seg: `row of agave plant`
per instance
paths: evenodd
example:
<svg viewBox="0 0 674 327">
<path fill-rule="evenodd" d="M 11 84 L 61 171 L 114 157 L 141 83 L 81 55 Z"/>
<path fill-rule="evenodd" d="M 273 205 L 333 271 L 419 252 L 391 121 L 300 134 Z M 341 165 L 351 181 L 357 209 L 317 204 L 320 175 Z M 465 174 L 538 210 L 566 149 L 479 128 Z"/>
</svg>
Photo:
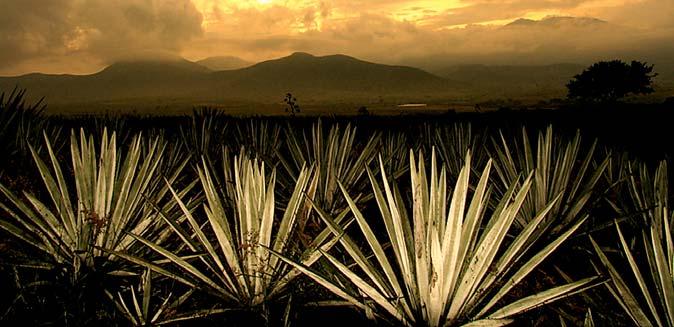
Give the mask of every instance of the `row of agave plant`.
<svg viewBox="0 0 674 327">
<path fill-rule="evenodd" d="M 194 115 L 191 127 L 184 127 L 176 138 L 155 131 L 153 136 L 120 136 L 102 127 L 91 132 L 72 130 L 69 149 L 56 149 L 48 132 L 42 141 L 28 147 L 43 186 L 29 193 L 0 184 L 0 227 L 22 254 L 2 260 L 16 270 L 44 272 L 39 279 L 22 287 L 12 305 L 20 305 L 30 290 L 61 282 L 72 292 L 87 288 L 96 301 L 75 304 L 79 311 L 65 312 L 60 324 L 79 324 L 101 301 L 111 305 L 132 325 L 158 325 L 211 317 L 226 317 L 240 311 L 257 312 L 266 324 L 291 324 L 298 306 L 349 306 L 377 323 L 416 326 L 500 326 L 509 324 L 526 312 L 575 295 L 588 298 L 586 311 L 556 309 L 561 325 L 570 322 L 593 325 L 592 303 L 613 301 L 623 309 L 626 324 L 674 326 L 674 250 L 666 162 L 653 171 L 646 165 L 599 150 L 596 143 L 582 144 L 580 133 L 569 138 L 545 129 L 534 141 L 524 129 L 522 138 L 509 139 L 505 133 L 474 132 L 469 125 L 431 126 L 415 141 L 403 133 L 380 132 L 359 136 L 355 127 L 334 125 L 328 129 L 319 121 L 306 131 L 253 120 L 234 127 L 234 141 L 224 131 L 232 128 L 223 117 Z M 308 280 L 332 294 L 293 300 L 293 286 Z M 588 259 L 590 271 L 563 264 L 560 253 Z M 280 302 L 278 318 L 271 318 Z"/>
</svg>

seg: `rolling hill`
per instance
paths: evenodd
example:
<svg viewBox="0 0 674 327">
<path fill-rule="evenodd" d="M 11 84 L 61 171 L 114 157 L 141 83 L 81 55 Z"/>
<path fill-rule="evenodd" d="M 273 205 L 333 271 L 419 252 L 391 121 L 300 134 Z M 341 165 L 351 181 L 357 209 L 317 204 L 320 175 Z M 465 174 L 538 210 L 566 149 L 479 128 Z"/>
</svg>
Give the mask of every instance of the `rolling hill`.
<svg viewBox="0 0 674 327">
<path fill-rule="evenodd" d="M 287 57 L 263 62 L 242 69 L 219 71 L 214 71 L 198 63 L 185 60 L 141 61 L 130 61 L 116 63 L 95 74 L 87 75 L 56 75 L 32 74 L 16 77 L 0 77 L 0 89 L 5 90 L 15 87 L 26 88 L 33 97 L 45 96 L 49 104 L 65 105 L 79 103 L 101 103 L 137 101 L 166 103 L 173 101 L 188 103 L 205 103 L 229 100 L 263 103 L 278 103 L 288 91 L 305 100 L 324 100 L 392 95 L 401 96 L 408 94 L 422 95 L 441 94 L 453 91 L 455 85 L 447 80 L 416 68 L 376 64 L 341 55 L 318 57 L 303 53 L 296 53 Z"/>
<path fill-rule="evenodd" d="M 416 68 L 401 66 L 393 66 L 377 64 L 363 61 L 344 55 L 335 55 L 318 57 L 305 53 L 295 53 L 287 57 L 263 62 L 246 68 L 232 71 L 214 72 L 214 80 L 220 82 L 222 87 L 238 92 L 256 94 L 270 94 L 274 95 L 291 91 L 321 97 L 335 93 L 348 94 L 374 94 L 380 95 L 393 94 L 423 94 L 443 92 L 451 89 L 452 83 L 447 80 Z"/>
<path fill-rule="evenodd" d="M 469 88 L 474 94 L 484 93 L 496 97 L 514 97 L 528 95 L 558 96 L 566 93 L 565 85 L 577 74 L 582 72 L 585 66 L 576 64 L 553 64 L 551 65 L 530 65 L 526 66 L 504 65 L 457 65 L 435 70 L 434 74 L 457 82 Z"/>
<path fill-rule="evenodd" d="M 28 90 L 31 97 L 45 97 L 49 104 L 64 104 L 88 102 L 102 102 L 116 100 L 139 98 L 181 97 L 190 95 L 194 90 L 194 86 L 207 82 L 211 71 L 203 66 L 182 59 L 180 60 L 148 61 L 131 61 L 115 63 L 97 73 L 89 75 L 63 75 L 31 74 L 15 77 L 0 77 L 0 89 L 6 90 L 15 87 L 24 88 Z"/>
<path fill-rule="evenodd" d="M 234 56 L 217 56 L 213 57 L 209 57 L 195 62 L 196 63 L 209 69 L 214 71 L 231 70 L 238 69 L 246 67 L 253 65 L 253 63 Z"/>
<path fill-rule="evenodd" d="M 563 27 L 574 26 L 605 26 L 609 24 L 605 21 L 591 17 L 582 17 L 560 16 L 549 16 L 539 20 L 534 20 L 523 18 L 517 19 L 510 23 L 506 24 L 503 28 L 522 27 L 530 28 L 531 27 L 558 27 L 565 26 Z"/>
</svg>

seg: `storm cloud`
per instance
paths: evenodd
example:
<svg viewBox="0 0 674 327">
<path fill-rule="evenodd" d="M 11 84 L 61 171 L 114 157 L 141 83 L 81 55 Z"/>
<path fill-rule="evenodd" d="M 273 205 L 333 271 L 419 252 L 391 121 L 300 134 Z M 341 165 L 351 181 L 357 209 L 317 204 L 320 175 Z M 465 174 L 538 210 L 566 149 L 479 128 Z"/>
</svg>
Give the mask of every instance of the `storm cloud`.
<svg viewBox="0 0 674 327">
<path fill-rule="evenodd" d="M 0 53 L 0 75 L 27 73 L 33 71 L 80 73 L 92 72 L 113 61 L 126 58 L 180 55 L 193 60 L 222 55 L 238 56 L 250 61 L 266 60 L 301 50 L 319 55 L 342 53 L 377 62 L 418 65 L 426 68 L 457 63 L 520 64 L 567 62 L 585 63 L 604 58 L 616 58 L 671 61 L 674 56 L 674 20 L 674 2 L 667 0 L 466 0 L 454 1 L 410 0 L 268 0 L 0 0 L 4 6 L 0 14 L 0 46 L 7 50 Z"/>
<path fill-rule="evenodd" d="M 91 70 L 91 65 L 102 64 L 121 58 L 152 53 L 177 53 L 190 41 L 202 34 L 202 15 L 190 0 L 2 0 L 2 10 L 0 10 L 0 47 L 6 50 L 0 52 L 0 71 L 10 71 L 22 66 L 48 66 L 53 63 L 66 66 L 61 68 L 66 71 Z M 68 61 L 73 65 L 68 67 Z"/>
</svg>

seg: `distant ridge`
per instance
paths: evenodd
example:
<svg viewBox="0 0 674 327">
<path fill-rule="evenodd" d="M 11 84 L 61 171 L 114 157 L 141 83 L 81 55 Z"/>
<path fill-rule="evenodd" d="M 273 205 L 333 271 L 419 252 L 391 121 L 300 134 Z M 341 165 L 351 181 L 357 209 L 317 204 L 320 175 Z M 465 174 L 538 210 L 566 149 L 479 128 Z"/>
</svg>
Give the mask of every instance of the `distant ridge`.
<svg viewBox="0 0 674 327">
<path fill-rule="evenodd" d="M 510 23 L 505 25 L 504 28 L 513 27 L 527 27 L 538 26 L 549 27 L 572 26 L 602 25 L 607 24 L 607 22 L 593 17 L 582 17 L 560 16 L 549 16 L 538 20 L 522 18 L 517 19 Z"/>
<path fill-rule="evenodd" d="M 230 56 L 216 56 L 203 59 L 196 62 L 196 63 L 214 71 L 230 70 L 244 68 L 253 65 L 253 63 L 245 60 L 238 57 Z"/>
<path fill-rule="evenodd" d="M 565 84 L 586 67 L 578 64 L 562 63 L 563 64 L 539 65 L 463 65 L 455 65 L 433 71 L 438 75 L 455 81 L 475 90 L 480 89 L 494 96 L 515 96 L 527 94 L 544 94 L 552 96 L 562 95 L 565 91 Z"/>
<path fill-rule="evenodd" d="M 113 64 L 107 67 L 95 75 L 118 75 L 137 76 L 141 75 L 150 76 L 160 76 L 168 74 L 175 75 L 203 74 L 212 72 L 210 69 L 200 64 L 183 59 L 177 60 L 163 60 L 159 61 L 153 60 L 121 61 Z"/>
<path fill-rule="evenodd" d="M 298 52 L 286 57 L 267 61 L 243 68 L 230 70 L 214 71 L 201 64 L 182 59 L 172 60 L 150 60 L 126 61 L 115 63 L 97 73 L 89 75 L 55 75 L 33 74 L 15 77 L 0 77 L 0 89 L 9 89 L 15 86 L 28 89 L 30 94 L 37 97 L 46 96 L 48 103 L 59 104 L 151 99 L 155 101 L 214 101 L 230 99 L 259 102 L 278 103 L 286 92 L 292 92 L 303 99 L 347 99 L 351 97 L 374 97 L 388 95 L 400 96 L 407 94 L 423 95 L 452 93 L 457 86 L 445 79 L 413 67 L 383 65 L 364 61 L 345 55 L 317 56 Z"/>
<path fill-rule="evenodd" d="M 449 85 L 447 80 L 416 68 L 401 66 L 393 66 L 371 63 L 344 55 L 315 56 L 302 52 L 297 52 L 286 57 L 262 62 L 240 70 L 214 73 L 221 79 L 231 81 L 231 87 L 240 87 L 264 92 L 277 92 L 288 89 L 299 91 L 381 92 L 411 92 L 440 91 Z"/>
</svg>

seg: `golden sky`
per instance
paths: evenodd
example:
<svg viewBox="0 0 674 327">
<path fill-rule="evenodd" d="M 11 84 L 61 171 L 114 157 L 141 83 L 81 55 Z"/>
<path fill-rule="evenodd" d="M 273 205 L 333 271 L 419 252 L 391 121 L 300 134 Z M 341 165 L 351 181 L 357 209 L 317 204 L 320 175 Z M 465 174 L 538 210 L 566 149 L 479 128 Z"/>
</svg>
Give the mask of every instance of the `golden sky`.
<svg viewBox="0 0 674 327">
<path fill-rule="evenodd" d="M 91 73 L 119 59 L 178 55 L 193 60 L 222 55 L 237 56 L 252 62 L 283 56 L 296 51 L 304 51 L 319 55 L 343 53 L 374 61 L 426 65 L 448 63 L 543 63 L 565 61 L 588 61 L 612 55 L 667 57 L 674 37 L 674 0 L 445 0 L 203 0 L 0 0 L 0 48 L 0 75 L 12 75 L 38 71 L 53 73 Z M 533 19 L 533 24 L 506 25 L 521 18 Z M 549 17 L 576 17 L 572 20 L 553 19 Z"/>
</svg>

